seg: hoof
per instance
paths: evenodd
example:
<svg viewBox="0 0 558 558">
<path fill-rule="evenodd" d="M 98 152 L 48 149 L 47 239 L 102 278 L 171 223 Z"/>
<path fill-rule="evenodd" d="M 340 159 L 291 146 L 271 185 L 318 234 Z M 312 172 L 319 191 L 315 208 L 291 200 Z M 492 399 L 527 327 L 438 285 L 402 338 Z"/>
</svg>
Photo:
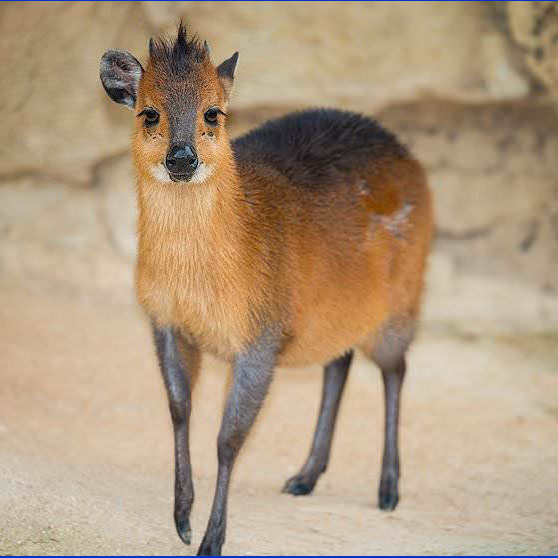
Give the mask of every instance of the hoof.
<svg viewBox="0 0 558 558">
<path fill-rule="evenodd" d="M 398 482 L 396 478 L 390 477 L 381 480 L 379 492 L 379 509 L 383 511 L 392 511 L 396 508 L 399 499 L 398 492 Z"/>
<path fill-rule="evenodd" d="M 198 551 L 197 556 L 221 556 L 221 550 L 222 544 L 215 542 L 207 542 L 204 540 L 201 545 Z"/>
<path fill-rule="evenodd" d="M 289 479 L 284 486 L 282 490 L 283 493 L 287 493 L 295 496 L 306 495 L 310 494 L 313 490 L 316 482 L 312 482 L 300 475 L 298 475 Z"/>
<path fill-rule="evenodd" d="M 186 545 L 190 545 L 191 541 L 191 529 L 190 522 L 188 518 L 184 519 L 179 519 L 175 520 L 176 529 L 180 538 Z"/>
</svg>

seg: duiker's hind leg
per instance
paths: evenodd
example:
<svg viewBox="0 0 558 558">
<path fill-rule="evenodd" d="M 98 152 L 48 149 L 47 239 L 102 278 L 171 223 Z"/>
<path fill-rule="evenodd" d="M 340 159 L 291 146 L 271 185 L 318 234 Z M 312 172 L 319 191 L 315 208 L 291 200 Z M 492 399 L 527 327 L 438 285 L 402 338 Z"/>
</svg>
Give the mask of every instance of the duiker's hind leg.
<svg viewBox="0 0 558 558">
<path fill-rule="evenodd" d="M 373 350 L 372 358 L 381 369 L 383 381 L 385 401 L 384 448 L 381 477 L 379 488 L 379 509 L 387 511 L 394 510 L 399 500 L 398 487 L 400 472 L 398 441 L 398 428 L 401 390 L 406 370 L 405 353 L 412 338 L 413 328 L 406 325 L 406 327 L 388 327 L 382 333 Z"/>
<path fill-rule="evenodd" d="M 343 356 L 329 363 L 324 370 L 324 374 L 321 407 L 311 450 L 306 462 L 299 473 L 288 480 L 282 491 L 294 495 L 305 495 L 311 493 L 319 477 L 325 470 L 328 463 L 332 439 L 337 415 L 341 398 L 346 381 L 353 354 L 352 350 Z"/>
<path fill-rule="evenodd" d="M 400 394 L 406 368 L 405 358 L 401 357 L 398 363 L 392 367 L 382 368 L 382 374 L 384 386 L 385 402 L 385 436 L 381 478 L 379 489 L 379 508 L 386 511 L 390 511 L 396 508 L 399 498 L 398 491 L 399 469 L 398 436 L 398 425 L 400 402 Z"/>
</svg>

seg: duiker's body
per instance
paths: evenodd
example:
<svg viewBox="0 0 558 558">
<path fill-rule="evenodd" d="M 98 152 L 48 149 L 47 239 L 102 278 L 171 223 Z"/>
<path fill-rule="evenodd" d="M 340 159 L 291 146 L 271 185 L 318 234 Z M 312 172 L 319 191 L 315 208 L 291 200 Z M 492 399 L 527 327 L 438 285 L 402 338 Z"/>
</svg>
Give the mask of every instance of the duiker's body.
<svg viewBox="0 0 558 558">
<path fill-rule="evenodd" d="M 153 323 L 156 346 L 168 393 L 175 432 L 176 456 L 175 518 L 179 534 L 187 544 L 190 540 L 189 516 L 193 499 L 188 437 L 191 392 L 203 350 L 224 358 L 233 363 L 234 377 L 218 441 L 219 471 L 213 511 L 199 554 L 220 554 L 225 534 L 227 489 L 234 459 L 262 403 L 276 365 L 326 364 L 322 407 L 311 453 L 301 472 L 287 482 L 284 490 L 293 494 L 309 494 L 327 464 L 335 420 L 354 347 L 359 347 L 382 369 L 386 396 L 386 435 L 379 495 L 381 509 L 394 509 L 398 500 L 399 464 L 397 446 L 399 394 L 405 371 L 405 352 L 411 340 L 419 310 L 425 263 L 433 230 L 430 197 L 422 167 L 392 135 L 370 119 L 352 113 L 330 110 L 311 110 L 280 118 L 230 143 L 223 122 L 237 58 L 236 54 L 216 69 L 211 63 L 206 45 L 186 40 L 182 26 L 175 43 L 151 43 L 149 64 L 145 70 L 130 54 L 111 50 L 102 58 L 101 79 L 111 98 L 135 108 L 138 114 L 132 150 L 138 177 L 139 215 L 139 248 L 136 278 L 138 298 Z"/>
</svg>

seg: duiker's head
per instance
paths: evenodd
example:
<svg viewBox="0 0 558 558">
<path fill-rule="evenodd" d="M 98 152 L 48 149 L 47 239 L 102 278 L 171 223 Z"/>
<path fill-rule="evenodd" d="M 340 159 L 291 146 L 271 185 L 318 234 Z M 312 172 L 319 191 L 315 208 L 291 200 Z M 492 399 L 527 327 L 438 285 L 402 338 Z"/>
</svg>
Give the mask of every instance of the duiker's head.
<svg viewBox="0 0 558 558">
<path fill-rule="evenodd" d="M 216 167 L 228 142 L 224 122 L 228 99 L 232 87 L 238 52 L 217 67 L 212 64 L 207 43 L 201 43 L 195 38 L 188 40 L 184 26 L 180 24 L 176 40 L 171 42 L 163 40 L 150 40 L 149 59 L 145 69 L 129 52 L 108 50 L 101 59 L 100 72 L 101 81 L 107 93 L 114 101 L 132 108 L 136 114 L 133 147 L 134 160 L 138 171 L 142 175 L 160 181 L 186 181 L 192 183 L 202 182 L 208 178 Z"/>
</svg>

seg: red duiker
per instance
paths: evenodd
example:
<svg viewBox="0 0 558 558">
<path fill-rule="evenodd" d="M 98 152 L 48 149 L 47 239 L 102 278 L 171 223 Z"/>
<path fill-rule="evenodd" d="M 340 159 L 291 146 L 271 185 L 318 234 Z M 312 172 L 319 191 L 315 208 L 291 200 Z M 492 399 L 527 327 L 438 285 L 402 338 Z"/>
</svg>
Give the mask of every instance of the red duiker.
<svg viewBox="0 0 558 558">
<path fill-rule="evenodd" d="M 378 503 L 382 510 L 394 510 L 398 501 L 399 458 L 397 437 L 400 392 L 406 368 L 405 357 L 418 318 L 425 266 L 433 229 L 431 199 L 423 168 L 392 135 L 371 118 L 340 110 L 311 109 L 273 120 L 231 142 L 226 129 L 227 110 L 238 54 L 214 67 L 206 44 L 187 37 L 181 24 L 175 41 L 153 40 L 145 69 L 129 52 L 110 50 L 102 56 L 100 73 L 104 88 L 112 99 L 133 109 L 136 115 L 132 149 L 138 180 L 139 215 L 136 284 L 138 299 L 152 323 L 157 354 L 168 394 L 175 439 L 175 523 L 181 539 L 188 544 L 191 538 L 189 517 L 194 498 L 189 449 L 191 395 L 203 350 L 233 363 L 233 379 L 218 439 L 218 475 L 211 517 L 198 554 L 219 555 L 225 538 L 227 497 L 231 472 L 238 452 L 262 404 L 277 365 L 325 364 L 322 404 L 310 454 L 299 474 L 288 480 L 283 490 L 294 495 L 309 494 L 327 466 L 335 421 L 355 346 L 380 367 L 385 387 L 385 442 Z"/>
</svg>

